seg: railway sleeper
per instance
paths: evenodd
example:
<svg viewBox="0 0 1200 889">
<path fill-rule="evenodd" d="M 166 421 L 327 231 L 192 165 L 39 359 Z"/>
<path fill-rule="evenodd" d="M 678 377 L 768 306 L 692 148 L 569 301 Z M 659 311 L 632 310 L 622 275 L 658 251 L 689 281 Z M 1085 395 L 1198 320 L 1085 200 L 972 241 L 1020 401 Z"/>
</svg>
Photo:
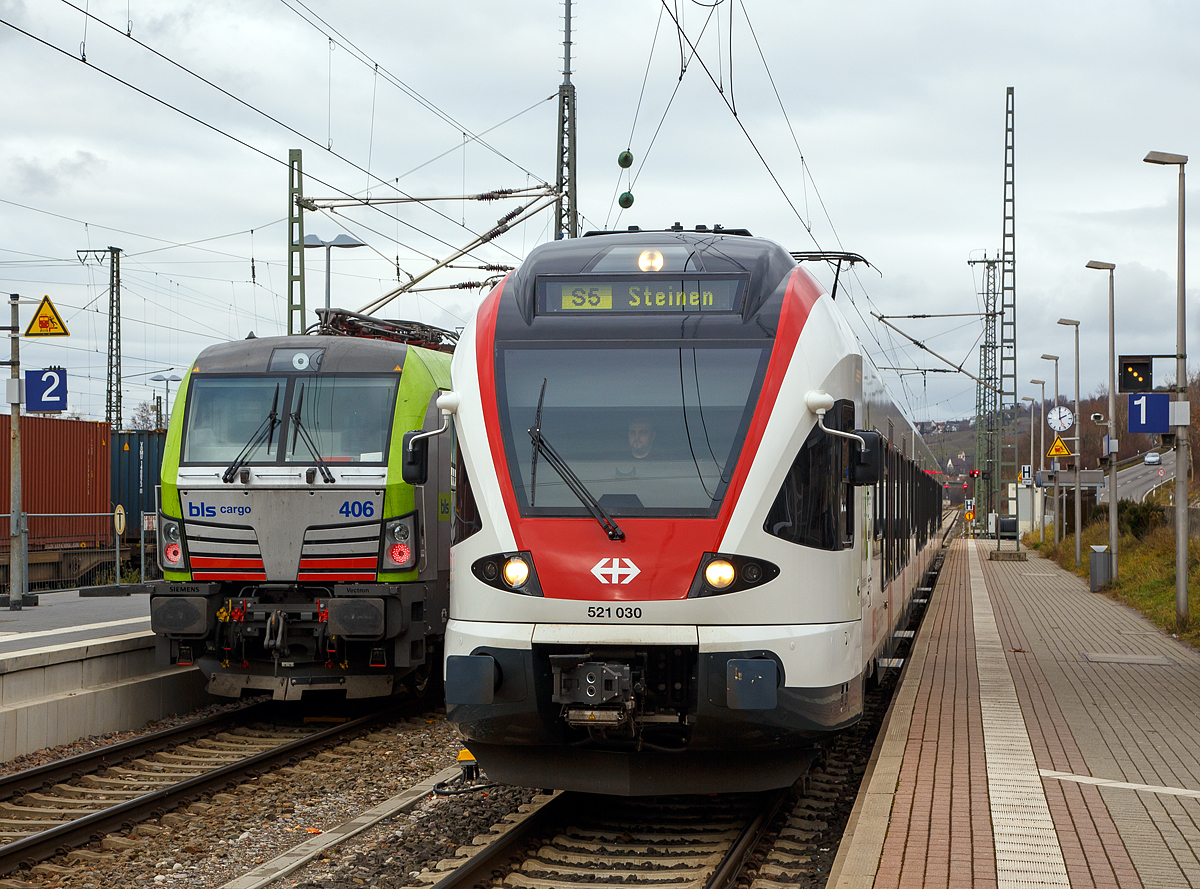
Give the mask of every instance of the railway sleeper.
<svg viewBox="0 0 1200 889">
<path fill-rule="evenodd" d="M 75 818 L 92 813 L 93 809 L 88 808 L 82 809 L 20 806 L 9 803 L 0 803 L 0 816 L 5 816 L 9 819 L 30 821 L 67 816 Z"/>
<path fill-rule="evenodd" d="M 27 793 L 21 799 L 21 804 L 26 805 L 41 804 L 47 808 L 76 809 L 86 806 L 95 811 L 109 807 L 122 801 L 121 799 L 112 798 L 98 799 L 93 798 L 87 799 L 75 797 L 57 796 L 38 793 Z"/>
<path fill-rule="evenodd" d="M 128 790 L 123 790 L 112 788 L 92 788 L 72 785 L 58 784 L 51 789 L 56 796 L 66 798 L 74 798 L 83 801 L 93 800 L 98 801 L 103 800 L 113 802 L 142 795 L 144 791 L 132 789 Z"/>
<path fill-rule="evenodd" d="M 550 846 L 544 846 L 537 851 L 536 858 L 541 861 L 569 865 L 593 863 L 613 868 L 641 869 L 648 865 L 664 868 L 716 866 L 722 860 L 722 853 L 663 856 L 650 853 L 636 853 L 628 849 L 620 850 L 621 854 L 590 854 L 569 852 Z"/>
<path fill-rule="evenodd" d="M 609 842 L 584 842 L 575 837 L 560 834 L 550 841 L 553 846 L 581 854 L 610 854 L 618 850 L 618 844 Z M 657 844 L 619 843 L 619 851 L 640 855 L 651 855 L 662 854 L 670 849 L 666 844 Z M 717 842 L 695 842 L 687 844 L 688 849 L 697 853 L 720 852 L 727 848 L 727 843 Z"/>
<path fill-rule="evenodd" d="M 588 877 L 599 879 L 620 879 L 632 876 L 643 876 L 667 878 L 677 882 L 680 878 L 698 880 L 703 879 L 713 871 L 710 867 L 637 867 L 603 869 L 558 865 L 549 868 L 545 862 L 534 859 L 528 859 L 520 864 L 520 871 L 531 874 L 541 874 L 568 876 L 573 878 Z"/>
</svg>

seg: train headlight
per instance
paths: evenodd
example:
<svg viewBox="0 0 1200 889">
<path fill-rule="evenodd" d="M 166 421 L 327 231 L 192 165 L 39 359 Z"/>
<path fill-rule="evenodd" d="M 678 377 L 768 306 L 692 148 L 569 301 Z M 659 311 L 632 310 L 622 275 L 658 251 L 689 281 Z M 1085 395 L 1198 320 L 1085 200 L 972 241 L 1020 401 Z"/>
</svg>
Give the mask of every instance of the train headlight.
<svg viewBox="0 0 1200 889">
<path fill-rule="evenodd" d="M 644 272 L 656 272 L 661 271 L 664 265 L 664 256 L 659 250 L 646 250 L 641 253 L 638 259 L 638 265 L 640 270 Z"/>
<path fill-rule="evenodd" d="M 701 558 L 687 595 L 692 598 L 738 593 L 756 588 L 773 580 L 781 574 L 778 566 L 761 558 L 725 553 L 705 553 Z"/>
<path fill-rule="evenodd" d="M 525 551 L 509 552 L 488 555 L 474 561 L 471 566 L 471 573 L 478 580 L 490 587 L 508 593 L 538 597 L 543 595 L 534 561 L 530 552 Z"/>
<path fill-rule="evenodd" d="M 722 559 L 716 559 L 708 563 L 705 569 L 705 581 L 715 589 L 724 589 L 730 586 L 736 578 L 737 573 L 734 567 L 729 561 Z"/>
<path fill-rule="evenodd" d="M 518 555 L 510 558 L 504 563 L 502 572 L 505 583 L 513 589 L 523 586 L 529 578 L 530 572 L 528 563 Z"/>
<path fill-rule="evenodd" d="M 163 535 L 165 539 L 171 543 L 178 544 L 181 538 L 179 526 L 173 522 L 166 522 L 163 527 Z"/>
</svg>

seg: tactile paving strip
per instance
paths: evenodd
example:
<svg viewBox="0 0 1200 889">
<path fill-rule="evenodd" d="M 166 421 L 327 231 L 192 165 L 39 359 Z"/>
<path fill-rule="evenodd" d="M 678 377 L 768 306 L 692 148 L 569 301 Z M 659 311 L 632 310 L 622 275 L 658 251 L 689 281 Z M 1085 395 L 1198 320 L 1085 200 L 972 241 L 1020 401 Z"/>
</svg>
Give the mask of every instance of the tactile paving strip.
<svg viewBox="0 0 1200 889">
<path fill-rule="evenodd" d="M 980 551 L 974 546 L 975 556 L 969 562 L 973 618 L 988 785 L 996 859 L 998 889 L 1015 889 L 1032 885 L 1070 887 L 1065 864 L 1047 802 L 984 580 Z"/>
</svg>

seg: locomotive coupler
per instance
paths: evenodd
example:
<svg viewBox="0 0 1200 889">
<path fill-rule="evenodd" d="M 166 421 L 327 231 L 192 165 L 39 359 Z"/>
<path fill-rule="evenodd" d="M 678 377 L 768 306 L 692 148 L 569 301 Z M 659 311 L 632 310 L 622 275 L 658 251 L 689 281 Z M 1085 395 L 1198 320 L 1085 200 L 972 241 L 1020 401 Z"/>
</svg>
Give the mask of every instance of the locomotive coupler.
<svg viewBox="0 0 1200 889">
<path fill-rule="evenodd" d="M 568 724 L 577 727 L 591 727 L 610 728 L 623 725 L 629 721 L 635 708 L 635 685 L 629 664 L 591 662 L 586 655 L 551 655 L 553 677 L 553 701 L 564 705 L 564 715 Z"/>
</svg>

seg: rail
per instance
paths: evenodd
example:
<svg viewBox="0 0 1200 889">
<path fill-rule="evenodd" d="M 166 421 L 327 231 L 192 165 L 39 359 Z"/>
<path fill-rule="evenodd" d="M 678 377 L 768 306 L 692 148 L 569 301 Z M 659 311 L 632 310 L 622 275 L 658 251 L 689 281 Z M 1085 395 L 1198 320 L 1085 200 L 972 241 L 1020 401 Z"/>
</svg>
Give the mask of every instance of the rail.
<svg viewBox="0 0 1200 889">
<path fill-rule="evenodd" d="M 405 715 L 413 705 L 405 704 L 379 711 L 274 746 L 254 754 L 152 790 L 0 846 L 0 873 L 5 875 L 91 841 L 95 837 L 151 817 L 158 817 L 205 793 L 219 791 L 245 778 L 299 759 L 316 748 L 327 746 L 350 734 L 380 722 Z M 246 722 L 263 715 L 263 709 L 272 706 L 268 702 L 223 715 L 202 719 L 141 738 L 114 745 L 0 779 L 0 797 L 30 792 L 30 787 L 44 788 L 67 775 L 75 779 L 107 767 L 110 760 L 136 758 L 138 753 L 164 749 L 196 735 L 209 734 L 223 723 Z M 137 788 L 137 780 L 129 781 L 130 789 Z"/>
</svg>

